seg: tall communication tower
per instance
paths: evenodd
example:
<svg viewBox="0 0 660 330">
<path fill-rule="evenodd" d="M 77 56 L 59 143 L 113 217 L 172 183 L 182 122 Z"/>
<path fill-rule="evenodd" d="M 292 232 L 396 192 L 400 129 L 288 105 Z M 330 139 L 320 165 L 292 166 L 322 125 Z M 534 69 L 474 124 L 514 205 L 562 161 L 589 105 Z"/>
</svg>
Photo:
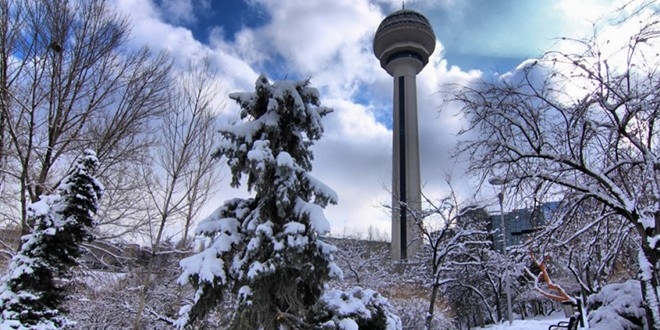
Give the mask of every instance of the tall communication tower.
<svg viewBox="0 0 660 330">
<path fill-rule="evenodd" d="M 406 259 L 412 257 L 418 250 L 421 243 L 418 229 L 411 214 L 421 209 L 421 189 L 416 86 L 416 75 L 424 68 L 435 48 L 436 40 L 433 30 L 428 19 L 419 13 L 411 10 L 402 9 L 391 14 L 382 21 L 378 28 L 373 41 L 373 50 L 381 65 L 393 78 L 393 120 L 392 209 L 392 259 Z"/>
</svg>

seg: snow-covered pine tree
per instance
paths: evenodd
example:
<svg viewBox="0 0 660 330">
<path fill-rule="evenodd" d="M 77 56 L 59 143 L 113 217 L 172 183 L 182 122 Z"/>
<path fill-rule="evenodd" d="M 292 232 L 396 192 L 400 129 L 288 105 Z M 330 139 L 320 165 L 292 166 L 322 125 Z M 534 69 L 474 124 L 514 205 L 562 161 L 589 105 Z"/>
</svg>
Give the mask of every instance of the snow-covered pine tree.
<svg viewBox="0 0 660 330">
<path fill-rule="evenodd" d="M 66 328 L 72 324 L 60 307 L 64 300 L 70 268 L 77 264 L 77 259 L 81 253 L 80 244 L 83 240 L 92 238 L 91 231 L 95 224 L 94 216 L 98 208 L 98 203 L 104 189 L 94 176 L 94 172 L 98 165 L 96 154 L 90 150 L 85 150 L 82 156 L 77 160 L 58 186 L 57 190 L 54 194 L 42 196 L 39 201 L 29 205 L 29 219 L 34 225 L 33 232 L 22 237 L 22 246 L 10 263 L 7 274 L 3 277 L 0 286 L 0 329 L 39 329 L 44 330 Z"/>
<path fill-rule="evenodd" d="M 322 294 L 324 283 L 332 277 L 340 276 L 341 271 L 333 261 L 334 246 L 320 240 L 319 235 L 329 231 L 329 224 L 322 210 L 329 203 L 337 203 L 336 193 L 310 175 L 312 154 L 309 148 L 323 133 L 321 118 L 332 110 L 320 106 L 318 91 L 309 86 L 309 81 L 280 81 L 272 83 L 263 75 L 257 78 L 255 92 L 229 94 L 240 105 L 242 122 L 221 129 L 223 140 L 214 157 L 224 157 L 232 173 L 231 186 L 238 187 L 245 176 L 248 191 L 254 193 L 254 198 L 229 200 L 199 224 L 196 233 L 210 238 L 211 242 L 208 248 L 197 254 L 182 260 L 180 264 L 183 271 L 179 281 L 183 285 L 189 283 L 197 290 L 191 302 L 181 308 L 177 327 L 184 328 L 202 317 L 227 295 L 237 295 L 238 301 L 231 325 L 231 329 L 299 329 L 306 323 L 306 316 Z"/>
</svg>

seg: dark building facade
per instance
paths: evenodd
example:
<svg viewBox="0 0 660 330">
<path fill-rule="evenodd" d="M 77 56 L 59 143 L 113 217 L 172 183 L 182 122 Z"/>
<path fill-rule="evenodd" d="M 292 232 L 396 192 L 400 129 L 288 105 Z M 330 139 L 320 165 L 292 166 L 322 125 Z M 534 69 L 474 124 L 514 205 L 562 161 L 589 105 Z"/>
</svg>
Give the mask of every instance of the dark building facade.
<svg viewBox="0 0 660 330">
<path fill-rule="evenodd" d="M 504 213 L 506 244 L 507 247 L 523 244 L 537 231 L 551 221 L 559 206 L 559 202 L 548 202 L 540 205 L 534 208 L 528 208 L 516 209 Z M 502 215 L 499 212 L 495 213 L 491 213 L 489 217 L 490 226 L 489 230 L 495 231 L 491 238 L 494 250 L 501 251 L 502 247 L 501 224 Z"/>
</svg>

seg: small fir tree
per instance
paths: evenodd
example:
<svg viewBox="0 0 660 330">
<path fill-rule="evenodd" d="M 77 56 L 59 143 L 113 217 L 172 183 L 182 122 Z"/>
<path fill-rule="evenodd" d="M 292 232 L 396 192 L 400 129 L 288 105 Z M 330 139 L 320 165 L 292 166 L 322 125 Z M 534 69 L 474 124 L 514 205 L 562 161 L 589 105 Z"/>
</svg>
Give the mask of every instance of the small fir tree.
<svg viewBox="0 0 660 330">
<path fill-rule="evenodd" d="M 29 205 L 29 218 L 34 224 L 33 232 L 22 237 L 21 248 L 11 261 L 8 270 L 0 285 L 0 329 L 59 329 L 66 328 L 73 324 L 65 315 L 61 307 L 65 297 L 65 292 L 70 274 L 69 270 L 77 264 L 77 259 L 81 253 L 80 244 L 83 240 L 92 238 L 91 231 L 95 224 L 94 216 L 97 211 L 103 188 L 93 175 L 98 163 L 95 152 L 87 149 L 75 163 L 61 182 L 54 194 L 41 196 L 40 200 Z"/>
<path fill-rule="evenodd" d="M 337 203 L 336 193 L 310 175 L 312 154 L 309 148 L 323 133 L 321 118 L 332 110 L 319 105 L 318 90 L 309 86 L 309 81 L 279 81 L 271 84 L 263 74 L 257 79 L 254 93 L 234 93 L 229 96 L 240 104 L 242 122 L 222 129 L 223 140 L 214 157 L 224 157 L 232 173 L 231 185 L 238 188 L 245 177 L 248 191 L 255 193 L 253 198 L 230 200 L 199 224 L 196 233 L 211 238 L 209 248 L 180 262 L 183 272 L 179 280 L 182 285 L 189 283 L 197 290 L 191 303 L 182 307 L 177 325 L 182 328 L 201 318 L 228 294 L 238 296 L 236 309 L 231 325 L 231 329 L 288 329 L 309 328 L 307 316 L 322 294 L 325 282 L 331 278 L 341 276 L 341 271 L 333 261 L 334 246 L 323 242 L 318 235 L 329 232 L 329 224 L 323 213 L 323 208 L 329 203 Z"/>
</svg>

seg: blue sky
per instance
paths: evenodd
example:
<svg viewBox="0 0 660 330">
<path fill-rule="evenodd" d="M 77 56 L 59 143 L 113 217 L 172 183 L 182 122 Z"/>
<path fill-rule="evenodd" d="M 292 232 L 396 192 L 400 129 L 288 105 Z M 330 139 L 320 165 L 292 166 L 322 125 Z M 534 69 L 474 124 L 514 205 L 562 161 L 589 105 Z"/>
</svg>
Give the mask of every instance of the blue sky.
<svg viewBox="0 0 660 330">
<path fill-rule="evenodd" d="M 264 73 L 272 79 L 311 79 L 312 85 L 320 90 L 323 104 L 336 110 L 325 119 L 326 131 L 324 138 L 315 145 L 314 175 L 337 191 L 340 203 L 325 210 L 333 231 L 338 234 L 364 232 L 370 227 L 389 232 L 389 213 L 383 205 L 390 202 L 388 190 L 391 183 L 391 114 L 392 80 L 381 68 L 371 49 L 372 38 L 381 20 L 388 14 L 402 7 L 399 0 L 112 0 L 112 4 L 133 24 L 131 45 L 137 47 L 146 43 L 155 49 L 169 51 L 181 68 L 191 59 L 207 56 L 218 73 L 221 89 L 217 91 L 218 113 L 227 118 L 234 118 L 238 107 L 225 99 L 229 92 L 251 90 L 259 73 Z M 463 124 L 452 108 L 439 111 L 443 101 L 437 92 L 445 85 L 487 78 L 513 70 L 526 59 L 538 56 L 552 47 L 559 36 L 578 37 L 591 34 L 591 22 L 611 12 L 619 0 L 445 0 L 423 1 L 406 1 L 406 8 L 418 11 L 429 19 L 438 38 L 436 49 L 429 63 L 417 78 L 423 190 L 431 198 L 440 197 L 446 189 L 444 182 L 447 172 L 463 195 L 468 196 L 475 192 L 463 174 L 463 167 L 448 156 L 456 145 L 456 133 Z M 242 193 L 229 188 L 218 192 L 217 203 Z M 495 203 L 494 199 L 483 202 Z"/>
</svg>

